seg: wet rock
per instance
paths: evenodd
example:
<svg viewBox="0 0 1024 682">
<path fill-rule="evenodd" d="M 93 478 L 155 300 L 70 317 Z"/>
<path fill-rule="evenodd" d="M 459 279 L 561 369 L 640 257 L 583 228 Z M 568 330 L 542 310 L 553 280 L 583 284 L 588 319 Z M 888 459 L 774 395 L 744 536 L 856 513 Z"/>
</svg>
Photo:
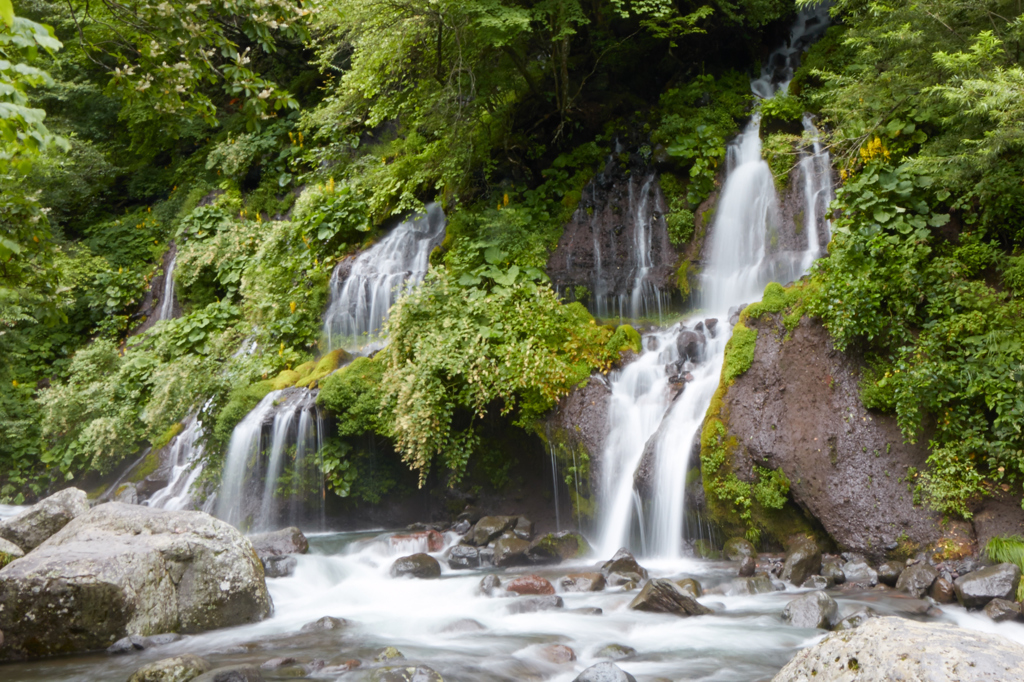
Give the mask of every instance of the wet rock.
<svg viewBox="0 0 1024 682">
<path fill-rule="evenodd" d="M 493 547 L 481 547 L 479 550 L 480 567 L 490 566 L 494 566 L 493 559 L 494 552 Z"/>
<path fill-rule="evenodd" d="M 921 598 L 929 589 L 938 577 L 938 571 L 932 566 L 926 562 L 919 562 L 903 570 L 895 584 L 896 589 L 907 592 L 916 598 Z M 952 585 L 950 584 L 950 591 L 952 594 Z"/>
<path fill-rule="evenodd" d="M 560 609 L 564 607 L 564 603 L 561 597 L 554 595 L 548 595 L 546 596 L 523 597 L 513 600 L 508 607 L 509 614 L 522 614 L 554 609 Z"/>
<path fill-rule="evenodd" d="M 578 676 L 574 680 L 574 682 L 636 682 L 636 678 L 630 674 L 624 671 L 613 663 L 607 662 L 603 662 L 586 669 Z"/>
<path fill-rule="evenodd" d="M 290 554 L 304 554 L 308 552 L 308 540 L 297 527 L 289 527 L 276 531 L 251 535 L 247 537 L 260 558 Z"/>
<path fill-rule="evenodd" d="M 511 516 L 487 516 L 480 519 L 476 523 L 468 538 L 473 545 L 480 546 L 484 546 L 497 538 L 507 530 L 510 530 L 516 523 L 517 517 Z"/>
<path fill-rule="evenodd" d="M 567 592 L 591 592 L 600 591 L 604 589 L 606 582 L 605 576 L 601 573 L 591 572 L 589 573 L 576 573 L 570 574 L 562 578 L 560 582 L 562 589 Z"/>
<path fill-rule="evenodd" d="M 493 565 L 500 567 L 519 566 L 525 565 L 529 562 L 526 553 L 530 546 L 529 542 L 513 536 L 514 537 L 504 537 L 496 542 L 493 549 Z"/>
<path fill-rule="evenodd" d="M 506 591 L 521 595 L 551 595 L 555 593 L 554 587 L 549 581 L 542 577 L 537 575 L 529 575 L 513 579 L 506 586 Z"/>
<path fill-rule="evenodd" d="M 1013 600 L 1021 576 L 1020 568 L 1013 564 L 1004 563 L 992 566 L 958 577 L 954 582 L 954 589 L 956 597 L 959 603 L 966 608 L 980 608 L 993 599 Z"/>
<path fill-rule="evenodd" d="M 120 639 L 106 649 L 106 653 L 114 655 L 135 652 L 175 642 L 183 639 L 182 635 L 175 633 L 166 633 L 150 636 L 131 635 Z"/>
<path fill-rule="evenodd" d="M 444 546 L 444 538 L 442 534 L 434 529 L 430 529 L 411 533 L 393 535 L 389 538 L 389 542 L 392 547 L 402 547 L 405 545 L 415 545 L 412 547 L 407 547 L 406 552 L 410 549 L 414 549 L 416 545 L 421 545 L 425 547 L 427 552 L 438 552 L 442 550 Z"/>
<path fill-rule="evenodd" d="M 264 678 L 257 667 L 250 665 L 239 665 L 237 666 L 228 666 L 214 669 L 204 673 L 199 676 L 194 678 L 192 682 L 263 682 Z"/>
<path fill-rule="evenodd" d="M 127 504 L 139 504 L 139 493 L 136 484 L 132 483 L 128 483 L 120 486 L 113 499 L 115 501 Z"/>
<path fill-rule="evenodd" d="M 442 632 L 447 633 L 456 633 L 477 632 L 486 630 L 486 626 L 473 619 L 466 618 L 454 621 L 443 629 Z"/>
<path fill-rule="evenodd" d="M 566 613 L 573 613 L 583 615 L 603 615 L 603 609 L 596 607 L 578 607 L 580 608 L 568 609 L 567 608 Z"/>
<path fill-rule="evenodd" d="M 823 562 L 821 571 L 821 575 L 827 579 L 831 580 L 833 584 L 838 585 L 845 583 L 846 577 L 840 564 L 834 560 Z"/>
<path fill-rule="evenodd" d="M 856 611 L 840 620 L 833 629 L 836 630 L 851 630 L 864 624 L 868 619 L 876 617 L 874 611 L 866 607 Z"/>
<path fill-rule="evenodd" d="M 989 602 L 983 609 L 985 614 L 992 620 L 996 622 L 1001 622 L 1020 619 L 1021 613 L 1021 605 L 1005 599 L 996 598 Z"/>
<path fill-rule="evenodd" d="M 819 575 L 812 575 L 805 580 L 800 586 L 802 588 L 808 588 L 818 590 L 823 590 L 832 586 L 831 582 L 823 576 Z"/>
<path fill-rule="evenodd" d="M 711 610 L 701 604 L 670 580 L 664 579 L 652 579 L 647 582 L 629 605 L 630 609 L 652 612 L 669 613 L 681 616 L 689 616 L 710 614 Z"/>
<path fill-rule="evenodd" d="M 985 682 L 1020 679 L 1020 671 L 1024 669 L 1024 647 L 1003 637 L 959 628 L 943 623 L 929 623 L 894 617 L 871 618 L 854 630 L 831 633 L 818 643 L 801 651 L 773 678 L 773 682 L 836 682 L 854 680 L 865 682 L 887 682 L 891 680 L 924 680 L 968 682 Z"/>
<path fill-rule="evenodd" d="M 317 673 L 325 668 L 327 664 L 325 660 L 321 659 L 313 659 L 311 662 L 302 666 L 302 670 L 307 674 Z"/>
<path fill-rule="evenodd" d="M 446 559 L 450 568 L 455 569 L 465 569 L 480 567 L 480 560 L 479 551 L 476 547 L 469 545 L 459 544 L 451 547 L 446 554 Z"/>
<path fill-rule="evenodd" d="M 404 656 L 397 648 L 389 646 L 379 649 L 375 654 L 373 659 L 377 662 L 386 662 L 394 660 L 404 660 Z"/>
<path fill-rule="evenodd" d="M 466 520 L 457 521 L 451 528 L 451 531 L 460 535 L 465 535 L 472 528 L 472 524 Z"/>
<path fill-rule="evenodd" d="M 645 579 L 648 577 L 647 571 L 638 563 L 633 555 L 625 548 L 620 548 L 611 559 L 603 564 L 601 570 L 606 577 L 612 574 L 633 574 Z"/>
<path fill-rule="evenodd" d="M 715 318 L 704 319 L 704 325 L 708 333 L 711 338 L 716 338 L 717 332 L 718 320 L 719 319 Z"/>
<path fill-rule="evenodd" d="M 798 538 L 791 543 L 788 549 L 780 578 L 790 582 L 795 585 L 801 585 L 809 576 L 820 573 L 822 563 L 822 556 L 820 550 L 815 542 L 807 538 Z"/>
<path fill-rule="evenodd" d="M 481 593 L 492 597 L 495 591 L 501 589 L 502 584 L 500 579 L 497 575 L 489 574 L 483 577 L 479 586 Z"/>
<path fill-rule="evenodd" d="M 0 661 L 102 649 L 128 634 L 150 635 L 170 631 L 190 633 L 260 621 L 272 611 L 262 569 L 249 541 L 230 525 L 201 512 L 159 510 L 143 506 L 109 502 L 82 513 L 29 554 L 4 568 L 0 575 L 0 627 L 6 638 Z"/>
<path fill-rule="evenodd" d="M 741 305 L 730 307 L 728 311 L 728 316 L 729 324 L 734 327 L 738 323 L 740 315 L 747 306 L 747 304 L 741 304 Z"/>
<path fill-rule="evenodd" d="M 0 537 L 12 543 L 26 553 L 30 552 L 59 531 L 73 519 L 89 511 L 86 493 L 76 488 L 69 488 L 58 492 L 36 503 L 16 516 L 0 521 Z"/>
<path fill-rule="evenodd" d="M 613 660 L 618 660 L 636 655 L 637 651 L 633 648 L 625 645 L 615 644 L 610 644 L 603 647 L 594 654 L 595 658 L 605 658 Z"/>
<path fill-rule="evenodd" d="M 929 590 L 929 596 L 940 604 L 945 603 L 951 603 L 956 600 L 955 593 L 955 589 L 952 581 L 940 576 L 934 581 Z"/>
<path fill-rule="evenodd" d="M 564 664 L 578 659 L 574 650 L 567 646 L 563 645 L 550 645 L 542 649 L 542 655 L 549 661 L 556 664 Z"/>
<path fill-rule="evenodd" d="M 287 657 L 278 657 L 267 660 L 259 668 L 267 670 L 275 670 L 297 662 L 295 658 Z"/>
<path fill-rule="evenodd" d="M 399 558 L 391 566 L 390 573 L 392 577 L 398 577 L 409 576 L 422 579 L 435 578 L 441 576 L 441 569 L 437 560 L 424 552 Z"/>
<path fill-rule="evenodd" d="M 25 555 L 24 551 L 19 547 L 6 539 L 0 538 L 0 569 L 15 560 Z"/>
<path fill-rule="evenodd" d="M 277 578 L 292 576 L 297 566 L 297 561 L 294 556 L 285 555 L 268 557 L 260 558 L 264 568 L 265 577 L 270 578 Z"/>
<path fill-rule="evenodd" d="M 757 557 L 757 552 L 753 545 L 744 538 L 738 537 L 727 540 L 723 546 L 723 554 L 729 561 L 741 561 L 747 557 Z"/>
<path fill-rule="evenodd" d="M 528 541 L 533 539 L 534 531 L 534 523 L 524 516 L 519 516 L 516 521 L 513 531 L 517 538 Z"/>
<path fill-rule="evenodd" d="M 324 616 L 317 620 L 307 623 L 300 628 L 300 632 L 314 632 L 345 629 L 349 626 L 349 622 L 342 618 L 328 616 Z"/>
<path fill-rule="evenodd" d="M 847 583 L 856 583 L 874 586 L 878 584 L 878 576 L 876 571 L 861 557 L 855 557 L 844 564 L 842 568 Z"/>
<path fill-rule="evenodd" d="M 590 547 L 585 538 L 579 534 L 567 531 L 553 533 L 549 533 L 534 541 L 527 552 L 528 561 L 532 564 L 556 564 L 566 560 L 578 558 L 590 552 Z"/>
<path fill-rule="evenodd" d="M 370 679 L 374 682 L 444 682 L 442 676 L 434 670 L 426 666 L 411 666 L 403 667 L 398 666 L 381 668 L 373 672 Z"/>
<path fill-rule="evenodd" d="M 692 597 L 697 598 L 703 596 L 703 590 L 701 585 L 697 580 L 690 578 L 687 578 L 676 581 L 676 585 L 686 594 Z"/>
<path fill-rule="evenodd" d="M 355 669 L 361 666 L 361 662 L 356 659 L 350 659 L 340 664 L 327 666 L 318 671 L 318 676 L 340 675 Z"/>
<path fill-rule="evenodd" d="M 751 577 L 736 578 L 725 584 L 719 586 L 714 592 L 727 596 L 732 596 L 750 594 L 760 594 L 776 591 L 774 586 L 769 576 L 764 573 L 757 573 Z"/>
<path fill-rule="evenodd" d="M 678 352 L 682 359 L 691 361 L 696 363 L 702 360 L 705 341 L 704 335 L 696 331 L 684 330 L 678 334 L 676 341 Z"/>
<path fill-rule="evenodd" d="M 783 612 L 783 619 L 795 627 L 810 628 L 831 629 L 839 620 L 838 606 L 834 599 L 822 591 L 816 591 L 798 597 L 787 604 Z"/>
<path fill-rule="evenodd" d="M 484 516 L 478 507 L 472 506 L 468 506 L 457 517 L 457 522 L 465 521 L 472 525 L 477 523 Z"/>
<path fill-rule="evenodd" d="M 741 560 L 738 572 L 740 577 L 749 577 L 754 575 L 757 563 L 755 557 L 747 556 Z"/>
<path fill-rule="evenodd" d="M 138 669 L 128 678 L 128 682 L 188 682 L 211 670 L 211 666 L 206 660 L 191 654 L 184 654 L 179 656 L 164 659 L 145 665 Z"/>
<path fill-rule="evenodd" d="M 898 581 L 905 569 L 905 564 L 897 561 L 888 561 L 879 566 L 878 571 L 878 578 L 880 582 L 891 587 L 895 587 Z"/>
</svg>

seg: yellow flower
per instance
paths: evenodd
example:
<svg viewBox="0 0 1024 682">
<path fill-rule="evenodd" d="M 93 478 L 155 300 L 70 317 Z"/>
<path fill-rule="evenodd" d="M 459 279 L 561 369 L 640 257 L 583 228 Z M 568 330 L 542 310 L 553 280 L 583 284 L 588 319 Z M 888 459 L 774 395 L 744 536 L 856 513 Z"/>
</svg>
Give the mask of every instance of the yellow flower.
<svg viewBox="0 0 1024 682">
<path fill-rule="evenodd" d="M 509 197 L 507 193 L 505 193 L 503 197 L 503 205 L 506 206 L 509 204 Z"/>
<path fill-rule="evenodd" d="M 19 385 L 19 383 L 15 380 L 12 381 L 13 387 L 17 388 Z"/>
<path fill-rule="evenodd" d="M 290 310 L 294 315 L 296 308 L 296 302 L 292 301 L 291 303 L 290 301 Z"/>
</svg>

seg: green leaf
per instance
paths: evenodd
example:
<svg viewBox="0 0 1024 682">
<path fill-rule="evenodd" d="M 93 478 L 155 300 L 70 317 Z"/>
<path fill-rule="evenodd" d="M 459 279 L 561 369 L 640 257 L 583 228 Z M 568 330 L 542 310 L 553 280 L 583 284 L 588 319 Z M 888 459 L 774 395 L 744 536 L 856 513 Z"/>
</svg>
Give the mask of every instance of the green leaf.
<svg viewBox="0 0 1024 682">
<path fill-rule="evenodd" d="M 874 220 L 880 223 L 886 223 L 893 217 L 893 213 L 884 210 L 880 208 L 876 208 L 873 213 Z"/>
<path fill-rule="evenodd" d="M 13 6 L 10 0 L 0 0 L 0 18 L 8 27 L 12 27 L 14 22 L 14 15 Z"/>
<path fill-rule="evenodd" d="M 495 246 L 489 246 L 484 253 L 484 257 L 487 263 L 495 265 L 501 262 L 504 258 L 506 254 L 502 250 Z"/>
</svg>

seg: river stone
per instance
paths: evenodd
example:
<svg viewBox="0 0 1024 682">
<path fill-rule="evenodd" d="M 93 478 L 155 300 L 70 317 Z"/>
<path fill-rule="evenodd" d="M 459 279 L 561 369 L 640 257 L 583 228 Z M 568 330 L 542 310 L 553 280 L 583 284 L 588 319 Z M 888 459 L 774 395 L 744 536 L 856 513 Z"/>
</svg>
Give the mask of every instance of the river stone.
<svg viewBox="0 0 1024 682">
<path fill-rule="evenodd" d="M 801 537 L 791 543 L 787 552 L 785 562 L 780 576 L 783 580 L 787 580 L 795 585 L 801 585 L 809 576 L 820 573 L 822 562 L 821 551 L 813 540 Z"/>
<path fill-rule="evenodd" d="M 530 613 L 547 610 L 556 609 L 560 609 L 564 607 L 564 603 L 561 597 L 554 595 L 546 595 L 544 596 L 523 597 L 513 600 L 508 607 L 509 614 L 515 614 Z"/>
<path fill-rule="evenodd" d="M 929 596 L 938 603 L 952 603 L 955 599 L 955 589 L 951 580 L 941 576 L 936 578 L 929 591 Z"/>
<path fill-rule="evenodd" d="M 796 598 L 787 604 L 783 612 L 783 619 L 795 627 L 810 628 L 831 629 L 839 620 L 838 606 L 834 599 L 822 591 L 814 591 Z"/>
<path fill-rule="evenodd" d="M 806 588 L 818 590 L 826 589 L 832 586 L 831 580 L 821 575 L 812 575 L 805 580 L 800 586 L 802 588 Z"/>
<path fill-rule="evenodd" d="M 736 578 L 713 589 L 714 592 L 727 596 L 748 595 L 767 593 L 775 591 L 775 587 L 772 582 L 770 577 L 764 573 L 758 573 L 751 577 Z"/>
<path fill-rule="evenodd" d="M 833 584 L 838 585 L 842 584 L 846 581 L 846 577 L 839 563 L 834 560 L 830 560 L 823 563 L 821 570 L 821 575 L 826 578 L 831 580 Z"/>
<path fill-rule="evenodd" d="M 511 537 L 503 537 L 495 543 L 492 561 L 495 566 L 499 567 L 520 566 L 528 563 L 526 552 L 530 547 L 529 542 L 513 536 Z"/>
<path fill-rule="evenodd" d="M 689 330 L 682 330 L 676 338 L 677 349 L 682 360 L 689 360 L 696 363 L 701 360 L 705 343 L 705 339 L 704 335 L 698 332 Z"/>
<path fill-rule="evenodd" d="M 521 595 L 551 595 L 555 593 L 554 587 L 549 581 L 542 577 L 537 575 L 528 575 L 511 580 L 506 586 L 506 591 Z"/>
<path fill-rule="evenodd" d="M 192 682 L 263 682 L 264 679 L 259 669 L 252 665 L 237 665 L 235 666 L 227 666 L 211 670 L 193 678 Z"/>
<path fill-rule="evenodd" d="M 288 554 L 304 554 L 308 552 L 308 540 L 297 527 L 290 527 L 275 531 L 247 536 L 258 556 L 262 558 L 270 556 L 276 556 Z"/>
<path fill-rule="evenodd" d="M 954 588 L 956 597 L 960 604 L 966 608 L 980 608 L 993 599 L 998 598 L 1012 601 L 1021 577 L 1020 568 L 1014 564 L 1002 563 L 960 576 L 954 582 Z"/>
<path fill-rule="evenodd" d="M 527 552 L 527 556 L 531 564 L 556 564 L 566 560 L 582 557 L 590 551 L 590 545 L 582 535 L 567 531 L 561 531 L 554 533 L 549 533 L 534 541 Z"/>
<path fill-rule="evenodd" d="M 342 618 L 328 616 L 324 616 L 319 619 L 305 624 L 300 628 L 300 632 L 316 632 L 343 629 L 349 626 L 349 622 Z"/>
<path fill-rule="evenodd" d="M 629 605 L 630 609 L 652 612 L 669 613 L 681 616 L 689 616 L 710 614 L 711 610 L 701 604 L 671 581 L 666 579 L 650 579 L 643 587 L 640 592 Z"/>
<path fill-rule="evenodd" d="M 211 670 L 211 666 L 206 660 L 191 654 L 185 654 L 175 657 L 163 659 L 146 665 L 138 669 L 128 678 L 128 682 L 188 682 L 202 674 Z"/>
<path fill-rule="evenodd" d="M 517 538 L 528 541 L 533 540 L 534 530 L 534 523 L 524 516 L 519 516 L 516 520 L 513 530 L 513 532 Z"/>
<path fill-rule="evenodd" d="M 741 561 L 738 573 L 740 577 L 749 577 L 753 576 L 756 570 L 756 559 L 751 556 L 745 556 Z"/>
<path fill-rule="evenodd" d="M 577 573 L 570 574 L 562 578 L 560 582 L 562 589 L 567 592 L 591 592 L 600 591 L 604 589 L 606 582 L 604 574 L 593 572 Z"/>
<path fill-rule="evenodd" d="M 574 650 L 567 646 L 558 644 L 560 645 L 551 645 L 542 649 L 542 654 L 546 660 L 556 664 L 564 664 L 578 659 Z"/>
<path fill-rule="evenodd" d="M 146 637 L 138 635 L 131 635 L 120 639 L 106 649 L 106 653 L 113 655 L 129 653 L 167 644 L 183 639 L 182 636 L 176 633 L 165 633 L 157 635 Z"/>
<path fill-rule="evenodd" d="M 905 564 L 897 561 L 888 561 L 879 566 L 877 573 L 880 582 L 891 587 L 895 587 L 898 581 L 905 569 Z"/>
<path fill-rule="evenodd" d="M 440 577 L 441 573 L 441 569 L 437 560 L 429 555 L 424 553 L 419 553 L 397 559 L 392 565 L 390 569 L 390 576 L 397 577 L 409 576 L 423 579 Z"/>
<path fill-rule="evenodd" d="M 381 649 L 376 652 L 374 659 L 377 662 L 386 662 L 394 660 L 404 660 L 405 656 L 396 648 L 392 646 L 388 646 Z"/>
<path fill-rule="evenodd" d="M 444 536 L 436 529 L 430 528 L 423 530 L 419 530 L 409 533 L 397 534 L 390 536 L 389 541 L 390 547 L 399 548 L 405 545 L 413 545 L 412 547 L 405 547 L 406 551 L 418 548 L 414 545 L 423 545 L 427 552 L 440 552 L 444 546 Z"/>
<path fill-rule="evenodd" d="M 270 578 L 278 578 L 292 576 L 297 566 L 297 561 L 294 556 L 286 555 L 272 556 L 261 557 L 261 562 L 264 568 L 265 577 Z"/>
<path fill-rule="evenodd" d="M 376 682 L 444 682 L 443 677 L 433 669 L 426 666 L 397 666 L 393 667 L 387 667 L 378 669 L 373 672 L 370 679 Z"/>
<path fill-rule="evenodd" d="M 833 629 L 836 630 L 851 630 L 864 624 L 868 619 L 876 617 L 875 612 L 869 608 L 865 607 L 858 610 L 840 620 Z"/>
<path fill-rule="evenodd" d="M 623 670 L 613 663 L 609 662 L 602 662 L 584 670 L 580 675 L 575 678 L 573 682 L 636 682 L 635 677 Z"/>
<path fill-rule="evenodd" d="M 919 562 L 903 570 L 895 584 L 896 589 L 906 592 L 919 599 L 928 591 L 938 576 L 938 570 L 926 562 Z"/>
<path fill-rule="evenodd" d="M 451 547 L 446 554 L 446 559 L 450 568 L 455 569 L 466 569 L 479 567 L 480 563 L 479 550 L 471 545 L 459 544 Z"/>
<path fill-rule="evenodd" d="M 919 622 L 896 617 L 880 617 L 871 619 L 856 629 L 832 633 L 813 646 L 801 651 L 773 678 L 773 682 L 887 682 L 895 680 L 930 682 L 991 682 L 1020 679 L 1020 671 L 1024 669 L 1024 647 L 1003 637 L 959 628 L 943 623 Z"/>
<path fill-rule="evenodd" d="M 741 561 L 746 557 L 756 557 L 757 553 L 754 547 L 746 538 L 735 537 L 726 541 L 723 547 L 723 553 L 726 558 L 731 561 Z"/>
<path fill-rule="evenodd" d="M 591 616 L 603 614 L 603 609 L 599 607 L 579 607 L 571 609 L 566 609 L 565 613 L 573 613 L 581 615 L 587 615 Z"/>
<path fill-rule="evenodd" d="M 290 657 L 276 657 L 266 661 L 260 665 L 260 668 L 266 670 L 274 670 L 297 663 L 297 659 Z"/>
<path fill-rule="evenodd" d="M 6 539 L 0 538 L 0 569 L 15 560 L 24 556 L 25 554 L 21 548 Z"/>
<path fill-rule="evenodd" d="M 984 609 L 984 613 L 992 620 L 996 622 L 1001 622 L 1020 619 L 1021 613 L 1021 608 L 1019 604 L 1004 599 L 996 598 L 989 602 Z"/>
<path fill-rule="evenodd" d="M 98 506 L 76 518 L 32 552 L 0 571 L 0 626 L 8 640 L 0 654 L 1 661 L 102 649 L 129 634 L 146 635 L 169 632 L 190 633 L 260 621 L 271 613 L 271 603 L 258 558 L 248 540 L 228 524 L 202 512 L 162 510 L 113 502 Z"/>
<path fill-rule="evenodd" d="M 617 660 L 636 655 L 637 651 L 633 648 L 625 645 L 615 644 L 609 644 L 597 651 L 594 655 L 595 658 L 607 658 L 613 660 Z"/>
<path fill-rule="evenodd" d="M 863 558 L 857 557 L 844 564 L 842 568 L 847 583 L 859 583 L 874 586 L 878 584 L 878 574 Z"/>
<path fill-rule="evenodd" d="M 500 589 L 502 584 L 500 579 L 497 575 L 489 574 L 482 578 L 479 586 L 480 592 L 489 596 L 493 596 L 494 592 Z"/>
<path fill-rule="evenodd" d="M 697 598 L 702 596 L 703 592 L 701 585 L 697 580 L 690 578 L 687 578 L 676 581 L 676 585 L 686 594 L 692 597 Z"/>
<path fill-rule="evenodd" d="M 645 580 L 648 576 L 646 569 L 639 565 L 634 556 L 625 548 L 620 548 L 611 559 L 602 565 L 602 573 L 606 576 L 616 573 L 624 575 L 629 574 L 637 575 Z"/>
<path fill-rule="evenodd" d="M 485 625 L 474 619 L 468 618 L 464 618 L 452 622 L 441 631 L 447 633 L 479 632 L 487 629 Z"/>
<path fill-rule="evenodd" d="M 0 521 L 0 537 L 12 543 L 26 553 L 30 552 L 59 531 L 73 519 L 89 511 L 86 493 L 76 488 L 68 488 L 41 500 L 16 516 Z"/>
<path fill-rule="evenodd" d="M 479 546 L 483 546 L 497 538 L 504 532 L 512 528 L 516 524 L 517 517 L 511 516 L 485 516 L 478 521 L 468 536 L 473 544 Z"/>
</svg>

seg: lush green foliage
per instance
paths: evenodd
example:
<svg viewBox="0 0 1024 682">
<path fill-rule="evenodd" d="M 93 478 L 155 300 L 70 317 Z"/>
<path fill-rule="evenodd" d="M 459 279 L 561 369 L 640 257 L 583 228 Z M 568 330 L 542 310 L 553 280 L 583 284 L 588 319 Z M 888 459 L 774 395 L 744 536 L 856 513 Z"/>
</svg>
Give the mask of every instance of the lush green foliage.
<svg viewBox="0 0 1024 682">
<path fill-rule="evenodd" d="M 992 561 L 1000 563 L 1012 563 L 1018 566 L 1024 573 L 1024 538 L 1019 536 L 1003 537 L 997 536 L 990 539 L 984 550 L 986 554 Z M 1020 580 L 1015 597 L 1018 602 L 1024 600 L 1024 580 Z"/>
</svg>

